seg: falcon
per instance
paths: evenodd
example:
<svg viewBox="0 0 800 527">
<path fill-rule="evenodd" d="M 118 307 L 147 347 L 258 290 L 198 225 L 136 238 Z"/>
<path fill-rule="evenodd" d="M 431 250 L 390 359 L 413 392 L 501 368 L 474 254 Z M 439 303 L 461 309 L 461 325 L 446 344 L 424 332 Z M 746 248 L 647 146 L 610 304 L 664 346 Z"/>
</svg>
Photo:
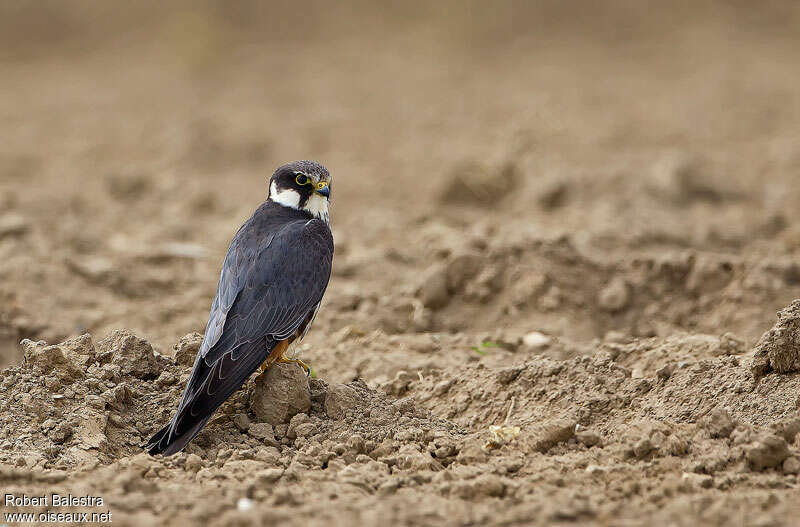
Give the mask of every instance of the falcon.
<svg viewBox="0 0 800 527">
<path fill-rule="evenodd" d="M 171 421 L 151 438 L 146 448 L 150 454 L 172 455 L 182 450 L 203 428 L 217 409 L 257 370 L 263 370 L 278 362 L 293 362 L 310 372 L 310 368 L 299 359 L 287 357 L 287 351 L 307 333 L 318 311 L 330 277 L 334 248 L 328 209 L 332 180 L 327 169 L 314 161 L 298 161 L 277 168 L 270 180 L 268 198 L 241 227 L 234 237 L 226 254 L 202 343 L 198 351 L 191 374 L 175 414 Z"/>
</svg>

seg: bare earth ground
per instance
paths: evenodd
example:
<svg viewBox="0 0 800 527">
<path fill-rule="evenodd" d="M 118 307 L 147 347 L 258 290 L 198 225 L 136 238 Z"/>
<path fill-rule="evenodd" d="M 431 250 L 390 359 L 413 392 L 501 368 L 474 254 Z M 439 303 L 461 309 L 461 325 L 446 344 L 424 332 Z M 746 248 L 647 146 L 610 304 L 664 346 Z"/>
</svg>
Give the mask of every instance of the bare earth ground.
<svg viewBox="0 0 800 527">
<path fill-rule="evenodd" d="M 4 3 L 0 10 L 0 132 L 0 362 L 0 491 L 17 495 L 62 492 L 103 497 L 116 525 L 256 524 L 307 525 L 794 525 L 800 511 L 800 370 L 797 306 L 786 311 L 777 330 L 758 341 L 777 321 L 776 312 L 800 297 L 800 41 L 800 11 L 794 2 L 732 2 L 566 4 L 562 3 L 382 7 L 367 3 L 332 10 L 323 2 L 300 7 L 242 3 L 138 4 L 127 13 L 104 3 Z M 144 455 L 139 446 L 169 418 L 183 387 L 209 308 L 224 251 L 235 230 L 266 195 L 266 180 L 276 165 L 302 158 L 318 159 L 333 172 L 335 268 L 324 306 L 301 350 L 317 377 L 306 382 L 282 365 L 267 378 L 310 394 L 307 409 L 270 425 L 254 410 L 259 391 L 253 380 L 227 404 L 186 452 L 164 460 Z"/>
</svg>

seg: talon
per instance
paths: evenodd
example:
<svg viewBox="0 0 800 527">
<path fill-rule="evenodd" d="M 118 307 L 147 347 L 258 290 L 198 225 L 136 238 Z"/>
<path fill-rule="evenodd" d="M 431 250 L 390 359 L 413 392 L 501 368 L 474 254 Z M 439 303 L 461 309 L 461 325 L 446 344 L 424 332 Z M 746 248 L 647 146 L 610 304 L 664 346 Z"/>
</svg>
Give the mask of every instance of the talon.
<svg viewBox="0 0 800 527">
<path fill-rule="evenodd" d="M 294 363 L 303 368 L 305 372 L 307 377 L 311 375 L 311 367 L 300 359 L 298 358 L 288 358 L 284 356 L 280 358 L 277 362 L 286 363 Z"/>
</svg>

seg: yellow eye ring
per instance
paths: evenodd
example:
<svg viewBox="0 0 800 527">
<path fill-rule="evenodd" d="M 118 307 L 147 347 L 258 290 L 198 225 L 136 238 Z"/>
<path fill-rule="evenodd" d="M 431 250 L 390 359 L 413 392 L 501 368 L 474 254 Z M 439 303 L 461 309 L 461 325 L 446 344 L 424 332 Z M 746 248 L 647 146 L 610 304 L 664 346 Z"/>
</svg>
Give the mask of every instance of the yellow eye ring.
<svg viewBox="0 0 800 527">
<path fill-rule="evenodd" d="M 298 185 L 306 185 L 310 183 L 311 181 L 309 177 L 303 174 L 297 174 L 295 180 Z"/>
</svg>

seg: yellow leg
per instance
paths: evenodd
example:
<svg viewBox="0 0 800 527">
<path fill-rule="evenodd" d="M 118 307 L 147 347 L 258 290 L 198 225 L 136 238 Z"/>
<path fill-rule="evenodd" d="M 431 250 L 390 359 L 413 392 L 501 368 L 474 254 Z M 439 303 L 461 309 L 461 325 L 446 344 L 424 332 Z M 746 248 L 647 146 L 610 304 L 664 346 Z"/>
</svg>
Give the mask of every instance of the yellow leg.
<svg viewBox="0 0 800 527">
<path fill-rule="evenodd" d="M 272 366 L 279 358 L 283 356 L 288 347 L 288 341 L 282 341 L 277 344 L 270 352 L 267 358 L 261 365 L 259 369 L 260 374 L 262 374 Z"/>
<path fill-rule="evenodd" d="M 311 372 L 311 367 L 300 359 L 298 358 L 289 358 L 282 356 L 276 361 L 282 363 L 294 363 L 303 368 L 307 376 L 310 376 Z"/>
<path fill-rule="evenodd" d="M 297 358 L 289 358 L 284 355 L 288 348 L 288 341 L 282 341 L 272 350 L 266 360 L 260 365 L 259 370 L 260 374 L 262 374 L 277 362 L 284 363 L 295 363 L 305 370 L 306 374 L 310 376 L 311 369 L 309 365 Z"/>
</svg>

